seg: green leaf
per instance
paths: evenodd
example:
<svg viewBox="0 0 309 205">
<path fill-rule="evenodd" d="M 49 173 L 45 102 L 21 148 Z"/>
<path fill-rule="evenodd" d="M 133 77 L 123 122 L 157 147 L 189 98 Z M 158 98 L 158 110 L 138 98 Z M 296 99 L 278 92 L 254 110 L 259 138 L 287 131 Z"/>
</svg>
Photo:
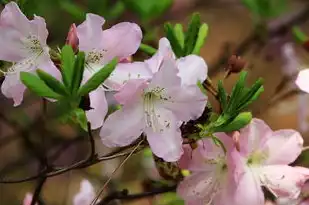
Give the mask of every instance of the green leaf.
<svg viewBox="0 0 309 205">
<path fill-rule="evenodd" d="M 218 84 L 218 94 L 219 100 L 221 104 L 221 107 L 223 111 L 223 114 L 227 108 L 227 95 L 225 89 L 224 89 L 222 80 L 220 80 Z"/>
<path fill-rule="evenodd" d="M 309 38 L 304 32 L 303 33 L 299 27 L 294 26 L 292 30 L 293 36 L 296 42 L 300 44 L 302 44 L 307 41 L 309 40 Z"/>
<path fill-rule="evenodd" d="M 62 78 L 65 85 L 69 88 L 71 85 L 74 70 L 75 58 L 74 52 L 71 46 L 70 45 L 66 45 L 62 48 L 61 55 L 61 61 L 62 65 L 61 66 Z"/>
<path fill-rule="evenodd" d="M 178 38 L 175 35 L 174 30 L 171 24 L 169 23 L 165 23 L 164 28 L 164 29 L 166 36 L 170 42 L 172 48 L 174 52 L 177 57 L 181 57 L 184 56 L 183 50 L 179 41 L 178 42 Z"/>
<path fill-rule="evenodd" d="M 175 24 L 174 29 L 174 34 L 176 37 L 182 49 L 184 49 L 185 37 L 183 30 L 183 26 L 182 25 L 178 23 L 179 24 Z"/>
<path fill-rule="evenodd" d="M 151 56 L 155 54 L 157 51 L 156 49 L 148 45 L 141 43 L 139 49 L 140 50 Z"/>
<path fill-rule="evenodd" d="M 88 123 L 85 111 L 81 109 L 77 108 L 79 109 L 77 109 L 73 111 L 73 115 L 74 121 L 80 125 L 83 130 L 87 131 L 88 129 L 87 123 Z"/>
<path fill-rule="evenodd" d="M 26 72 L 21 72 L 20 75 L 21 80 L 26 87 L 30 90 L 36 94 L 41 97 L 44 97 L 56 99 L 60 99 L 61 96 L 48 87 L 40 78 L 33 74 Z"/>
<path fill-rule="evenodd" d="M 216 127 L 212 130 L 215 132 L 229 132 L 233 131 L 238 130 L 244 127 L 251 122 L 252 118 L 252 116 L 251 112 L 243 112 L 239 114 L 238 114 L 230 123 L 224 124 L 218 127 Z"/>
<path fill-rule="evenodd" d="M 47 86 L 55 92 L 61 95 L 62 95 L 66 96 L 67 94 L 66 87 L 65 89 L 64 85 L 55 78 L 49 74 L 42 70 L 38 69 L 36 72 L 40 79 L 44 81 Z"/>
<path fill-rule="evenodd" d="M 102 68 L 97 72 L 81 87 L 79 91 L 79 95 L 82 96 L 83 96 L 89 93 L 99 87 L 109 76 L 113 71 L 118 62 L 118 59 L 115 58 L 109 63 Z"/>
<path fill-rule="evenodd" d="M 200 55 L 200 51 L 203 46 L 205 42 L 205 40 L 208 34 L 208 29 L 209 29 L 207 24 L 203 23 L 205 24 L 202 24 L 199 30 L 196 42 L 195 41 L 195 46 L 192 52 L 192 54 Z"/>
<path fill-rule="evenodd" d="M 194 13 L 192 16 L 191 21 L 190 21 L 188 29 L 185 36 L 185 47 L 184 51 L 185 55 L 187 55 L 191 54 L 194 48 L 197 38 L 201 24 L 200 20 L 200 16 L 198 13 Z"/>
<path fill-rule="evenodd" d="M 164 12 L 165 12 L 169 9 L 172 4 L 173 0 L 161 0 L 157 1 L 141 0 L 122 0 L 125 4 L 127 8 L 128 9 L 139 16 L 142 20 L 143 21 L 149 21 L 158 17 L 162 16 Z"/>
<path fill-rule="evenodd" d="M 86 13 L 84 9 L 79 6 L 75 3 L 67 1 L 61 0 L 60 2 L 59 0 L 60 8 L 64 10 L 75 18 L 79 20 L 81 20 L 85 19 Z"/>
<path fill-rule="evenodd" d="M 75 94 L 78 90 L 82 81 L 85 65 L 85 53 L 83 52 L 79 52 L 77 55 L 74 66 L 73 76 L 72 81 L 71 88 L 71 92 Z"/>
</svg>

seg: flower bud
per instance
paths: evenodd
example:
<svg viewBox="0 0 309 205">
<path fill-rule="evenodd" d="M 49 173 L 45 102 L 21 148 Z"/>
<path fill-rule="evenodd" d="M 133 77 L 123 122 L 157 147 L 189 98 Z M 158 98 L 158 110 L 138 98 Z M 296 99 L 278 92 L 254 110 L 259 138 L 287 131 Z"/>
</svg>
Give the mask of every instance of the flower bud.
<svg viewBox="0 0 309 205">
<path fill-rule="evenodd" d="M 78 51 L 79 40 L 77 34 L 77 29 L 75 24 L 72 24 L 69 31 L 66 39 L 66 43 L 67 45 L 71 45 L 71 48 L 72 46 L 74 52 L 77 53 Z"/>
<path fill-rule="evenodd" d="M 247 64 L 247 62 L 239 56 L 235 55 L 232 55 L 228 60 L 226 69 L 227 71 L 226 76 L 225 74 L 225 78 L 229 76 L 232 73 L 238 73 L 242 71 Z"/>
<path fill-rule="evenodd" d="M 302 45 L 304 49 L 308 52 L 309 52 L 309 40 L 308 40 L 304 42 L 303 43 Z"/>
</svg>

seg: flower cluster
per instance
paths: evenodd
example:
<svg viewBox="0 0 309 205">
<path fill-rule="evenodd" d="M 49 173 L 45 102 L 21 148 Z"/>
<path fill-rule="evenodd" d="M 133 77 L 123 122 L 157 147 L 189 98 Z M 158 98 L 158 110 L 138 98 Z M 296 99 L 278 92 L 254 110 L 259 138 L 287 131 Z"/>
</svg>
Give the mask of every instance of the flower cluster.
<svg viewBox="0 0 309 205">
<path fill-rule="evenodd" d="M 74 53 L 71 62 L 78 58 L 77 52 L 83 52 L 84 60 L 74 62 L 77 67 L 79 62 L 83 62 L 81 77 L 76 77 L 78 85 L 87 85 L 88 92 L 76 92 L 78 88 L 72 87 L 63 73 L 76 72 L 66 71 L 56 63 L 46 42 L 48 34 L 44 19 L 35 15 L 34 20 L 28 20 L 19 9 L 16 3 L 12 2 L 6 5 L 0 16 L 0 48 L 0 60 L 11 62 L 12 66 L 4 71 L 5 79 L 1 87 L 2 94 L 14 101 L 14 107 L 21 104 L 26 87 L 22 82 L 21 75 L 26 72 L 47 79 L 46 84 L 56 85 L 55 90 L 75 98 L 89 96 L 90 109 L 85 109 L 87 120 L 93 129 L 100 129 L 101 142 L 107 147 L 120 147 L 132 144 L 141 136 L 145 137 L 153 154 L 167 162 L 177 162 L 182 169 L 186 169 L 191 172 L 178 186 L 177 193 L 185 200 L 186 204 L 203 205 L 207 204 L 222 205 L 230 204 L 241 205 L 263 205 L 265 201 L 262 186 L 279 199 L 295 200 L 299 198 L 302 187 L 309 176 L 309 169 L 289 166 L 300 154 L 303 148 L 303 139 L 297 131 L 291 130 L 272 131 L 262 120 L 252 119 L 251 113 L 241 112 L 263 91 L 260 80 L 249 89 L 244 87 L 245 74 L 241 78 L 229 99 L 220 83 L 219 85 L 219 100 L 222 105 L 223 114 L 210 123 L 200 127 L 200 133 L 188 133 L 199 135 L 194 140 L 198 147 L 184 145 L 181 126 L 198 119 L 204 112 L 207 102 L 207 97 L 198 84 L 207 80 L 207 65 L 201 56 L 190 53 L 192 49 L 185 52 L 173 52 L 174 42 L 165 38 L 160 39 L 158 48 L 152 57 L 144 61 L 132 61 L 131 56 L 139 49 L 142 39 L 142 32 L 138 24 L 126 22 L 117 24 L 103 31 L 104 18 L 94 14 L 87 14 L 86 19 L 81 25 L 71 26 L 66 42 Z M 80 193 L 74 197 L 74 204 L 89 204 L 95 196 L 94 189 L 88 181 L 82 181 Z M 97 86 L 90 83 L 115 57 L 119 62 L 105 80 Z M 108 103 L 105 94 L 110 92 L 120 108 L 108 115 Z M 302 71 L 296 83 L 302 89 L 308 92 L 307 82 L 302 76 L 308 77 L 308 71 Z M 45 74 L 35 72 L 39 68 L 54 77 L 48 79 Z M 62 98 L 50 99 L 47 94 L 46 98 L 54 102 Z M 31 196 L 27 195 L 25 200 L 29 201 Z M 70 87 L 70 93 L 66 90 L 65 86 Z M 64 62 L 70 65 L 70 59 Z M 225 132 L 216 132 L 219 128 Z M 205 33 L 206 27 L 201 30 Z M 40 92 L 40 88 L 35 89 Z"/>
</svg>

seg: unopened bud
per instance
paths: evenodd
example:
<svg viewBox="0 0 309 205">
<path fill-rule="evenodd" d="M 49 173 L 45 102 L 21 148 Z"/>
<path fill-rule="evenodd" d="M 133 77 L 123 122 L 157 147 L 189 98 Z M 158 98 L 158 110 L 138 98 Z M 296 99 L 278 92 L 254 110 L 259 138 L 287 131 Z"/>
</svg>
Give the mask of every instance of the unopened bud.
<svg viewBox="0 0 309 205">
<path fill-rule="evenodd" d="M 225 77 L 225 78 L 229 76 L 232 73 L 238 73 L 242 71 L 245 67 L 247 65 L 247 61 L 243 59 L 239 56 L 235 55 L 233 55 L 229 58 L 226 69 L 227 71 Z"/>
<path fill-rule="evenodd" d="M 306 41 L 302 44 L 302 45 L 304 49 L 308 52 L 309 52 L 309 40 L 308 40 Z"/>
<path fill-rule="evenodd" d="M 77 53 L 78 51 L 79 40 L 77 34 L 77 29 L 75 24 L 72 24 L 69 31 L 66 39 L 66 43 L 67 45 L 71 45 L 71 48 L 72 46 L 74 52 Z"/>
</svg>

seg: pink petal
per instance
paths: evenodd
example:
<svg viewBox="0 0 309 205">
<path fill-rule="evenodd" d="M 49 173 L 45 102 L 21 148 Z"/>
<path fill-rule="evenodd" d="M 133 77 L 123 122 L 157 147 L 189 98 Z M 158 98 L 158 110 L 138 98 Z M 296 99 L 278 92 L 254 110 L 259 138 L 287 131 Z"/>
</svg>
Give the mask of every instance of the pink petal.
<svg viewBox="0 0 309 205">
<path fill-rule="evenodd" d="M 106 50 L 106 54 L 104 57 L 107 61 L 112 60 L 114 57 L 125 58 L 132 55 L 136 52 L 140 45 L 142 38 L 142 32 L 140 28 L 137 24 L 133 23 L 123 22 L 124 23 L 119 23 L 115 25 L 109 29 L 104 30 L 103 33 L 102 37 L 104 45 L 103 44 L 103 49 Z"/>
<path fill-rule="evenodd" d="M 108 87 L 113 89 L 118 90 L 126 83 L 130 80 L 135 79 L 143 79 L 147 80 L 151 79 L 152 75 L 152 73 L 144 62 L 135 62 L 133 63 L 119 63 L 115 69 L 109 77 L 104 83 Z"/>
<path fill-rule="evenodd" d="M 90 103 L 90 107 L 94 109 L 92 109 L 88 111 L 86 111 L 87 118 L 91 125 L 91 127 L 92 129 L 96 129 L 102 126 L 106 115 L 108 110 L 108 105 L 106 100 L 105 93 L 104 89 L 99 87 L 99 88 L 89 93 Z"/>
<path fill-rule="evenodd" d="M 299 72 L 296 80 L 295 83 L 299 88 L 301 90 L 305 92 L 309 93 L 309 69 L 304 69 Z"/>
<path fill-rule="evenodd" d="M 1 89 L 2 92 L 5 97 L 13 99 L 14 103 L 14 106 L 16 106 L 20 105 L 23 99 L 23 95 L 26 88 L 22 83 L 19 78 L 19 73 L 13 73 L 15 74 L 10 74 L 5 76 L 5 79 L 2 84 Z"/>
<path fill-rule="evenodd" d="M 307 200 L 302 201 L 299 205 L 309 205 L 309 199 L 305 199 Z"/>
<path fill-rule="evenodd" d="M 179 73 L 178 76 L 180 76 L 183 85 L 196 85 L 199 80 L 203 82 L 207 77 L 207 71 L 208 69 L 206 64 L 203 58 L 200 57 L 195 55 L 190 55 L 185 57 L 184 57 L 177 60 L 177 65 L 179 69 Z"/>
<path fill-rule="evenodd" d="M 110 115 L 108 117 L 102 127 L 100 132 L 100 136 L 103 144 L 109 147 L 122 146 L 128 145 L 139 137 L 143 131 L 145 124 L 144 119 L 143 106 L 142 102 L 139 103 L 131 104 L 123 106 L 121 109 L 116 111 Z"/>
<path fill-rule="evenodd" d="M 147 139 L 152 150 L 155 155 L 159 157 L 164 159 L 165 161 L 174 162 L 180 159 L 181 155 L 183 154 L 181 133 L 177 126 L 177 122 L 175 116 L 168 110 L 161 108 L 156 108 L 155 111 L 156 116 L 154 118 L 154 124 L 150 127 L 146 129 Z"/>
<path fill-rule="evenodd" d="M 308 177 L 301 173 L 296 169 L 292 167 L 285 165 L 271 165 L 267 166 L 261 167 L 259 171 L 261 180 L 263 184 L 275 194 L 280 197 L 288 197 L 294 199 L 295 199 L 299 196 L 301 189 L 307 178 Z"/>
<path fill-rule="evenodd" d="M 26 193 L 25 197 L 23 201 L 23 205 L 31 205 L 32 199 L 33 199 L 33 195 L 30 193 Z M 37 205 L 37 203 L 35 204 Z"/>
<path fill-rule="evenodd" d="M 75 24 L 73 23 L 70 28 L 66 39 L 66 44 L 71 46 L 72 47 L 74 52 L 77 52 L 78 51 L 79 41 L 77 34 L 77 28 Z"/>
<path fill-rule="evenodd" d="M 79 46 L 80 50 L 85 51 L 90 51 L 93 49 L 102 48 L 104 43 L 105 43 L 103 37 L 102 39 L 103 32 L 102 27 L 105 21 L 104 18 L 98 15 L 89 13 L 91 14 L 86 14 L 86 20 L 81 24 L 77 27 L 77 34 L 79 41 Z"/>
<path fill-rule="evenodd" d="M 190 145 L 188 144 L 184 144 L 183 146 L 183 150 L 184 152 L 179 161 L 178 162 L 179 167 L 182 169 L 188 169 L 190 163 L 192 159 L 192 153 L 193 151 Z"/>
<path fill-rule="evenodd" d="M 300 134 L 300 133 L 294 130 L 278 130 L 280 131 L 273 132 L 272 136 L 268 138 L 264 145 L 264 150 L 268 151 L 267 152 L 267 159 L 265 163 L 270 165 L 271 164 L 282 164 L 282 165 L 291 163 L 295 161 L 297 157 L 301 154 L 303 146 L 303 139 Z"/>
<path fill-rule="evenodd" d="M 133 103 L 140 100 L 142 98 L 143 90 L 147 85 L 144 79 L 134 79 L 136 80 L 131 80 L 122 87 L 119 91 L 119 92 L 114 95 L 115 98 L 118 102 L 119 103 L 124 105 L 129 103 Z"/>
<path fill-rule="evenodd" d="M 89 181 L 87 180 L 82 180 L 81 183 L 80 191 L 74 196 L 73 201 L 73 205 L 81 205 L 90 204 L 95 197 L 96 195 L 95 191 L 93 187 Z"/>
<path fill-rule="evenodd" d="M 40 57 L 37 67 L 43 70 L 54 77 L 60 81 L 62 81 L 62 79 L 61 72 L 57 68 L 50 58 L 50 56 L 46 54 L 45 54 Z"/>
<path fill-rule="evenodd" d="M 241 134 L 239 141 L 240 145 L 240 151 L 243 155 L 247 156 L 248 155 L 254 151 L 259 150 L 259 149 L 267 139 L 271 136 L 273 131 L 272 131 L 266 123 L 262 120 L 255 118 L 253 119 L 252 119 L 251 123 L 244 128 L 240 130 L 240 134 Z"/>
<path fill-rule="evenodd" d="M 39 16 L 35 16 L 34 18 L 35 19 L 31 21 L 31 26 L 32 34 L 38 37 L 38 39 L 40 42 L 42 47 L 47 47 L 46 42 L 48 35 L 48 31 L 46 27 L 46 23 L 44 19 L 45 18 L 43 18 Z M 48 54 L 48 50 L 46 50 L 47 55 Z"/>
<path fill-rule="evenodd" d="M 175 58 L 175 56 L 172 50 L 170 43 L 167 38 L 161 38 L 159 41 L 159 47 L 155 55 L 154 55 L 149 59 L 145 61 L 148 65 L 152 72 L 155 73 L 159 70 L 160 67 L 164 57 L 167 56 L 171 56 L 174 60 Z"/>
</svg>

